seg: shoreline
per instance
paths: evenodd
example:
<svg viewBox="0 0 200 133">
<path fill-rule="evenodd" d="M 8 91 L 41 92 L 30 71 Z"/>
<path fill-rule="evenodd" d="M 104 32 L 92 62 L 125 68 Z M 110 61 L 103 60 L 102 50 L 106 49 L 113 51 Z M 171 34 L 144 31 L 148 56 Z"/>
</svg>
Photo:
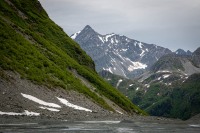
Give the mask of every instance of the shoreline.
<svg viewBox="0 0 200 133">
<path fill-rule="evenodd" d="M 25 122 L 25 123 L 28 122 L 45 121 L 72 121 L 70 122 L 79 121 L 109 121 L 132 122 L 136 121 L 147 122 L 151 121 L 158 122 L 178 122 L 183 123 L 188 122 L 178 119 L 166 118 L 162 117 L 150 116 L 115 116 L 112 115 L 108 116 L 97 117 L 97 116 L 88 117 L 82 118 L 84 117 L 78 117 L 74 118 L 70 117 L 71 118 L 63 117 L 64 118 L 57 117 L 59 118 L 54 117 L 44 116 L 45 115 L 37 116 L 13 116 L 1 115 L 0 118 L 0 124 L 5 123 L 22 122 L 22 123 Z"/>
</svg>

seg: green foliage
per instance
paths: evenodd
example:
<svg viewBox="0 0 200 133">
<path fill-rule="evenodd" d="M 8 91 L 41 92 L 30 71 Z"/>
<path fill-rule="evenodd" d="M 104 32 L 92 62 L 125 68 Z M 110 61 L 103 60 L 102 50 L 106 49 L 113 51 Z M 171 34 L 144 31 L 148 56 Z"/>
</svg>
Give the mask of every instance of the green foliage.
<svg viewBox="0 0 200 133">
<path fill-rule="evenodd" d="M 174 90 L 172 94 L 170 96 L 173 101 L 173 108 L 170 113 L 171 116 L 175 118 L 180 118 L 185 120 L 199 113 L 200 113 L 200 74 L 193 74 L 195 75 L 191 75 L 186 82 L 179 87 L 174 88 Z"/>
<path fill-rule="evenodd" d="M 114 87 L 116 87 L 118 81 L 121 80 L 122 80 L 122 81 L 119 86 L 118 89 L 121 92 L 126 96 L 130 98 L 130 97 L 134 97 L 133 96 L 131 96 L 135 94 L 131 92 L 135 91 L 135 88 L 134 87 L 139 85 L 140 84 L 136 82 L 129 79 L 124 78 L 124 77 L 112 74 L 106 71 L 103 71 L 99 73 L 105 80 Z M 131 105 L 130 101 L 124 101 L 126 102 L 122 104 L 127 104 L 127 106 L 130 106 Z M 131 110 L 133 108 L 136 110 L 138 110 L 138 107 L 136 106 L 134 107 L 130 107 L 129 109 Z M 127 99 L 124 96 L 119 93 L 117 94 L 116 95 L 123 97 L 121 98 Z M 122 99 L 117 99 L 116 97 L 116 100 L 114 101 L 116 101 L 121 104 L 121 103 L 117 101 L 121 100 Z M 146 115 L 148 114 L 140 110 L 141 112 L 142 113 Z M 130 87 L 129 85 L 131 84 L 134 85 Z M 107 79 L 111 79 L 112 80 L 107 80 Z M 106 93 L 108 93 L 107 91 Z"/>
<path fill-rule="evenodd" d="M 162 83 L 155 79 L 157 79 L 163 75 L 159 73 L 154 74 L 147 79 L 142 83 L 146 84 L 150 83 L 150 87 L 146 87 L 146 86 L 131 80 L 125 79 L 119 76 L 104 72 L 104 73 L 100 75 L 103 76 L 105 80 L 106 79 L 110 79 L 106 81 L 108 82 L 114 86 L 116 86 L 117 82 L 121 79 L 123 80 L 118 87 L 118 91 L 119 90 L 130 99 L 133 103 L 137 105 L 151 115 L 156 116 L 162 116 L 166 117 L 177 118 L 185 120 L 188 119 L 193 116 L 200 113 L 200 74 L 194 74 L 188 77 L 188 78 L 183 84 L 183 80 L 180 80 L 180 74 L 175 72 L 171 74 L 170 78 L 162 79 Z M 173 84 L 169 86 L 165 85 L 165 83 L 172 83 L 173 81 Z"/>
<path fill-rule="evenodd" d="M 149 90 L 142 96 L 144 97 L 140 97 L 141 101 L 138 103 L 142 109 L 143 109 L 147 112 L 152 115 L 161 116 L 163 116 L 175 118 L 179 118 L 185 120 L 190 118 L 190 117 L 200 113 L 200 74 L 194 74 L 189 77 L 184 83 L 180 84 L 178 84 L 178 83 L 170 88 L 166 87 L 161 84 L 155 84 L 149 88 Z M 159 92 L 159 97 L 155 94 Z"/>
<path fill-rule="evenodd" d="M 169 114 L 172 107 L 171 100 L 169 97 L 165 97 L 165 98 L 159 100 L 159 101 L 145 109 L 145 111 L 149 112 L 149 114 L 152 114 L 156 116 L 162 116 L 169 117 Z"/>
<path fill-rule="evenodd" d="M 180 84 L 178 83 L 170 87 L 166 86 L 161 83 L 151 84 L 150 88 L 148 88 L 148 91 L 141 96 L 140 97 L 141 101 L 140 101 L 136 104 L 139 104 L 141 108 L 145 110 L 147 112 L 152 115 L 158 116 L 162 116 L 175 118 L 179 118 L 185 120 L 190 118 L 190 117 L 200 113 L 200 74 L 194 74 L 189 77 L 184 83 Z M 133 98 L 133 103 L 135 103 L 135 98 Z"/>
<path fill-rule="evenodd" d="M 130 102 L 127 98 L 118 91 L 103 80 L 98 75 L 94 70 L 94 63 L 90 57 L 82 50 L 81 50 L 80 46 L 64 33 L 64 31 L 52 21 L 48 17 L 46 13 L 38 2 L 37 0 L 32 1 L 30 0 L 23 1 L 21 0 L 15 0 L 11 2 L 13 2 L 14 6 L 8 4 L 4 1 L 0 1 L 0 68 L 7 70 L 11 70 L 16 71 L 21 74 L 22 77 L 30 80 L 38 84 L 46 85 L 50 88 L 55 87 L 61 87 L 65 89 L 72 89 L 84 94 L 103 107 L 109 110 L 113 110 L 105 101 L 94 92 L 93 92 L 88 88 L 78 79 L 72 74 L 71 70 L 76 70 L 78 74 L 85 78 L 95 87 L 97 92 L 113 101 L 114 102 L 125 110 L 131 113 L 136 112 L 140 114 L 147 114 L 141 110 Z M 19 15 L 19 9 L 22 12 Z"/>
</svg>

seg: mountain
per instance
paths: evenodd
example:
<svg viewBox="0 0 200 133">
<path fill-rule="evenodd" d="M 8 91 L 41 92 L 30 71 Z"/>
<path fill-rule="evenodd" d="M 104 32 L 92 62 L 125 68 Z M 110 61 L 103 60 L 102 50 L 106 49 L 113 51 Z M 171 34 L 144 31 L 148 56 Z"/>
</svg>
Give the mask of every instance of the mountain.
<svg viewBox="0 0 200 133">
<path fill-rule="evenodd" d="M 186 56 L 171 54 L 172 55 L 167 55 L 160 58 L 159 61 L 156 62 L 151 68 L 151 70 L 155 72 L 159 71 L 166 70 L 173 72 L 179 72 L 186 75 L 190 75 L 195 73 L 199 73 L 200 72 L 200 68 L 196 65 L 194 64 L 196 64 L 194 60 L 192 58 L 195 56 L 191 57 L 193 56 Z"/>
<path fill-rule="evenodd" d="M 22 115 L 47 117 L 49 118 L 53 117 L 63 119 L 71 119 L 73 120 L 88 117 L 98 118 L 96 117 L 106 117 L 110 115 L 116 116 L 118 115 L 147 114 L 141 110 L 117 90 L 106 82 L 95 72 L 94 63 L 90 57 L 82 50 L 78 44 L 65 34 L 63 30 L 50 19 L 45 11 L 37 0 L 19 0 L 15 1 L 7 0 L 1 0 L 0 3 L 0 82 L 0 115 Z"/>
<path fill-rule="evenodd" d="M 192 55 L 169 54 L 162 57 L 152 66 L 149 72 L 141 76 L 139 80 L 141 83 L 148 86 L 141 91 L 139 96 L 141 100 L 138 103 L 137 97 L 133 98 L 133 102 L 152 115 L 170 117 L 184 119 L 182 120 L 188 119 L 193 116 L 200 113 L 200 86 L 199 81 L 200 71 L 200 67 L 197 66 L 195 60 L 197 56 L 194 52 Z"/>
<path fill-rule="evenodd" d="M 192 60 L 195 66 L 196 65 L 199 69 L 200 67 L 200 46 L 198 49 L 194 51 L 192 56 Z"/>
<path fill-rule="evenodd" d="M 196 61 L 194 57 L 198 57 L 199 48 L 191 55 L 178 55 L 174 53 L 166 55 L 162 57 L 146 72 L 137 79 L 133 80 L 128 79 L 117 76 L 107 72 L 101 72 L 100 75 L 108 82 L 114 86 L 130 99 L 131 99 L 133 103 L 137 105 L 143 109 L 151 115 L 158 116 L 170 117 L 175 118 L 179 118 L 185 120 L 200 113 L 200 67 L 198 67 Z"/>
<path fill-rule="evenodd" d="M 144 87 L 144 85 L 136 80 L 124 78 L 123 76 L 115 75 L 107 71 L 103 70 L 104 71 L 99 72 L 99 75 L 102 77 L 109 83 L 113 86 L 117 88 L 120 91 L 127 97 L 132 100 L 135 96 L 136 97 L 134 92 L 136 91 L 134 90 L 138 90 L 143 87 Z M 139 100 L 141 99 L 136 99 Z"/>
<path fill-rule="evenodd" d="M 76 42 L 80 44 L 81 48 L 86 51 L 87 54 L 93 59 L 95 63 L 96 71 L 99 72 L 103 70 L 106 70 L 114 74 L 126 77 L 127 78 L 131 78 L 136 77 L 142 74 L 152 66 L 158 59 L 164 55 L 172 53 L 169 49 L 158 46 L 157 45 L 144 43 L 133 39 L 127 38 L 129 37 L 119 35 L 114 33 L 110 34 L 102 35 L 93 30 L 88 24 L 84 29 L 72 35 L 71 38 L 75 40 Z"/>
<path fill-rule="evenodd" d="M 187 52 L 182 49 L 179 49 L 175 51 L 175 54 L 180 55 L 192 55 L 192 52 L 188 50 Z"/>
</svg>

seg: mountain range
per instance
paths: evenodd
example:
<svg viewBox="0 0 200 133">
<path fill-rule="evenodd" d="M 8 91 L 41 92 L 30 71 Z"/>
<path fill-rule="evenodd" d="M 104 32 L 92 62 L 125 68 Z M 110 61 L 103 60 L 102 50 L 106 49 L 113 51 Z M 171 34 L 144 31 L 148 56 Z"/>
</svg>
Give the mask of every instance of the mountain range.
<svg viewBox="0 0 200 133">
<path fill-rule="evenodd" d="M 84 49 L 89 56 L 94 60 L 97 72 L 108 82 L 113 86 L 117 88 L 133 102 L 150 114 L 152 115 L 170 117 L 183 119 L 187 119 L 194 115 L 200 113 L 200 88 L 199 84 L 200 62 L 200 48 L 199 48 L 193 52 L 180 49 L 174 52 L 168 49 L 153 44 L 149 44 L 116 34 L 110 34 L 102 35 L 93 30 L 88 24 L 84 29 L 72 35 L 71 38 L 78 42 L 82 49 Z"/>
<path fill-rule="evenodd" d="M 128 38 L 128 37 L 112 33 L 110 34 L 102 35 L 98 33 L 88 25 L 87 25 L 80 31 L 71 35 L 71 38 L 75 40 L 88 55 L 93 59 L 95 63 L 96 71 L 99 72 L 103 70 L 106 70 L 113 74 L 123 76 L 127 78 L 134 78 L 139 76 L 150 69 L 154 64 L 156 62 L 164 55 L 173 54 L 185 56 L 189 56 L 192 55 L 192 51 L 185 51 L 181 49 L 176 50 L 178 51 L 173 52 L 169 49 L 152 44 L 148 44 L 143 42 Z"/>
<path fill-rule="evenodd" d="M 150 115 L 167 117 L 178 118 L 185 120 L 191 117 L 200 113 L 200 72 L 199 61 L 200 57 L 198 53 L 199 51 L 199 47 L 191 56 L 173 54 L 162 56 L 150 69 L 150 70 L 141 75 L 139 78 L 132 79 L 128 79 L 121 76 L 115 75 L 107 71 L 102 71 L 98 73 L 108 82 L 119 90 L 131 100 L 135 104 L 150 114 Z"/>
<path fill-rule="evenodd" d="M 149 69 L 158 59 L 164 55 L 171 53 L 173 52 L 169 50 L 169 49 L 158 46 L 157 45 L 144 43 L 133 39 L 128 38 L 128 37 L 112 33 L 110 34 L 102 35 L 93 30 L 88 24 L 84 29 L 72 35 L 71 38 L 75 40 L 88 55 L 93 59 L 95 63 L 96 71 L 99 72 L 103 70 L 106 70 L 114 74 L 123 76 L 127 78 L 131 78 L 136 77 L 144 73 L 144 71 Z"/>
</svg>

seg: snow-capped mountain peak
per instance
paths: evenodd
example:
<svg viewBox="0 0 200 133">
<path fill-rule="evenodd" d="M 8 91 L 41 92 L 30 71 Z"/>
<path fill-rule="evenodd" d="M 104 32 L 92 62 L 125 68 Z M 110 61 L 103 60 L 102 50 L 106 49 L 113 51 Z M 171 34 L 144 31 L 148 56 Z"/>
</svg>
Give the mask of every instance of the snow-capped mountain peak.
<svg viewBox="0 0 200 133">
<path fill-rule="evenodd" d="M 128 78 L 134 77 L 140 75 L 146 70 L 150 68 L 153 64 L 155 62 L 162 56 L 166 54 L 171 53 L 172 52 L 168 49 L 151 44 L 148 44 L 143 42 L 128 38 L 128 37 L 112 33 L 110 34 L 102 35 L 93 30 L 90 26 L 86 26 L 82 31 L 77 34 L 73 36 L 71 36 L 87 53 L 94 60 L 96 67 L 96 71 L 99 72 L 103 70 L 106 70 L 114 74 L 120 75 L 125 77 Z"/>
</svg>

